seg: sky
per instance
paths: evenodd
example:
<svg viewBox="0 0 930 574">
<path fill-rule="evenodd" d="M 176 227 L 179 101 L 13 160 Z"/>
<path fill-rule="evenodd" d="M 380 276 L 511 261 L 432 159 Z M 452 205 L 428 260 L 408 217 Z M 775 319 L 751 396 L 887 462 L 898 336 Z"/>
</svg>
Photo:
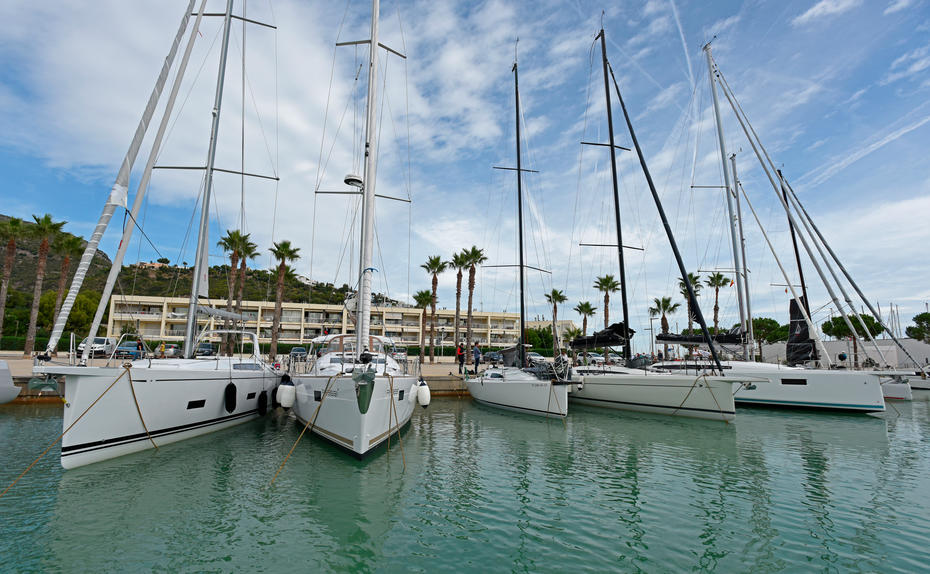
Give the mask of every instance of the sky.
<svg viewBox="0 0 930 574">
<path fill-rule="evenodd" d="M 568 296 L 558 315 L 582 323 L 572 307 L 586 299 L 598 309 L 588 329 L 604 325 L 604 300 L 593 287 L 596 276 L 619 273 L 616 249 L 579 244 L 616 244 L 608 149 L 579 143 L 608 141 L 598 29 L 605 28 L 608 57 L 688 270 L 702 274 L 733 269 L 707 64 L 702 48 L 709 40 L 717 64 L 764 145 L 838 255 L 874 305 L 897 304 L 904 326 L 930 302 L 927 256 L 930 234 L 930 2 L 926 0 L 812 0 L 716 2 L 653 0 L 631 2 L 383 0 L 381 7 L 381 43 L 407 56 L 381 54 L 377 194 L 411 201 L 377 200 L 374 289 L 404 302 L 431 282 L 420 266 L 431 255 L 450 256 L 473 245 L 485 250 L 490 266 L 479 269 L 474 306 L 485 311 L 518 311 L 516 260 L 516 172 L 492 168 L 516 166 L 513 63 L 519 61 L 522 167 L 538 172 L 524 174 L 526 263 L 546 271 L 526 270 L 529 319 L 552 316 L 543 295 L 554 288 Z M 215 175 L 210 245 L 226 230 L 243 226 L 262 251 L 252 267 L 271 268 L 271 242 L 287 239 L 301 249 L 296 272 L 319 281 L 354 284 L 357 279 L 356 196 L 314 193 L 346 190 L 344 175 L 360 172 L 366 86 L 364 46 L 334 44 L 368 38 L 371 6 L 368 2 L 249 1 L 245 17 L 277 27 L 235 24 L 231 32 L 215 165 L 280 179 Z M 0 213 L 27 218 L 48 212 L 85 238 L 92 231 L 188 3 L 183 0 L 102 1 L 64 4 L 12 0 L 0 4 Z M 649 351 L 649 307 L 656 296 L 680 301 L 677 268 L 635 153 L 618 151 L 619 187 L 629 309 L 635 351 Z M 222 18 L 207 17 L 201 26 L 156 166 L 205 166 L 217 79 Z M 167 257 L 174 262 L 191 262 L 201 172 L 157 169 L 139 221 L 146 235 L 135 234 L 126 262 Z M 720 95 L 726 153 L 736 153 L 738 176 L 793 284 L 797 279 L 786 216 L 725 99 Z M 787 322 L 786 283 L 755 221 L 744 213 L 752 313 Z M 803 266 L 817 323 L 828 320 L 836 307 L 808 259 Z M 719 293 L 720 324 L 729 327 L 738 321 L 734 287 Z M 129 198 L 132 202 L 159 119 L 157 114 L 132 173 Z M 455 308 L 455 273 L 440 275 L 439 306 Z M 114 255 L 125 215 L 119 210 L 100 246 Z M 612 114 L 617 145 L 632 147 L 615 97 Z M 713 321 L 714 292 L 706 287 L 699 298 L 708 323 Z M 614 293 L 608 310 L 611 323 L 621 318 L 620 293 Z M 672 330 L 685 328 L 685 312 L 671 316 Z M 211 246 L 210 264 L 223 263 L 223 251 Z M 225 3 L 208 0 L 207 12 L 223 12 Z"/>
</svg>

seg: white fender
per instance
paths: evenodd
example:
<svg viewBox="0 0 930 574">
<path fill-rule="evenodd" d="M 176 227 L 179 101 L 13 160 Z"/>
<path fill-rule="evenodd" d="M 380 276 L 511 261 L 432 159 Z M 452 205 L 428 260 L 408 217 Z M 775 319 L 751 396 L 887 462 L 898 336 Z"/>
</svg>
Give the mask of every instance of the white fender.
<svg viewBox="0 0 930 574">
<path fill-rule="evenodd" d="M 296 394 L 296 387 L 292 384 L 282 383 L 277 390 L 277 398 L 282 407 L 287 408 L 291 408 L 295 402 Z"/>
<path fill-rule="evenodd" d="M 412 384 L 407 396 L 407 400 L 412 403 L 416 400 L 418 393 L 418 386 L 416 382 Z"/>
<path fill-rule="evenodd" d="M 421 406 L 425 408 L 429 405 L 430 401 L 430 391 L 428 385 L 423 381 L 421 381 L 417 390 L 417 396 L 418 402 Z"/>
</svg>

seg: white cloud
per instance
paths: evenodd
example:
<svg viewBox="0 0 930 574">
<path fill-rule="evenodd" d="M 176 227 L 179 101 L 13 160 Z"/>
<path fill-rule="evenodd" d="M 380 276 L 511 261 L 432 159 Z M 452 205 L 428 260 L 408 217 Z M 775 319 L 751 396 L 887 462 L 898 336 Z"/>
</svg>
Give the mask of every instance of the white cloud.
<svg viewBox="0 0 930 574">
<path fill-rule="evenodd" d="M 887 15 L 899 12 L 909 7 L 914 4 L 914 0 L 893 0 L 884 11 L 883 14 Z"/>
<path fill-rule="evenodd" d="M 861 4 L 862 0 L 821 0 L 803 13 L 792 20 L 792 24 L 796 26 L 803 26 L 830 16 L 834 16 L 842 14 L 857 7 Z"/>
</svg>

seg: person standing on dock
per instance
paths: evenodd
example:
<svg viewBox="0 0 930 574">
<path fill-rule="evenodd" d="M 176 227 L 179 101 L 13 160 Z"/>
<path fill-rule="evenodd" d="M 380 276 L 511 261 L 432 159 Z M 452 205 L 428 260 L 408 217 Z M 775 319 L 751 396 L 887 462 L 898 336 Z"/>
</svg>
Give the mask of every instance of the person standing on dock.
<svg viewBox="0 0 930 574">
<path fill-rule="evenodd" d="M 462 375 L 465 370 L 466 372 L 465 363 L 465 353 L 463 344 L 460 342 L 456 349 L 456 356 L 459 368 L 458 369 L 458 373 Z"/>
<path fill-rule="evenodd" d="M 475 373 L 477 376 L 481 356 L 481 352 L 478 346 L 478 342 L 475 340 L 473 350 L 473 355 L 475 366 Z"/>
</svg>

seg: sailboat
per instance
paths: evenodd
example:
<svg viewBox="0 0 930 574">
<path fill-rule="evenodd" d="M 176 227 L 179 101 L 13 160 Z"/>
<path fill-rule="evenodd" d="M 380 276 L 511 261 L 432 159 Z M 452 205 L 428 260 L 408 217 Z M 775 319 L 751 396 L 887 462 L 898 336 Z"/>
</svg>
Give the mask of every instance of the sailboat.
<svg viewBox="0 0 930 574">
<path fill-rule="evenodd" d="M 516 123 L 518 226 L 518 247 L 520 286 L 520 333 L 518 345 L 502 352 L 503 361 L 488 368 L 479 375 L 467 379 L 467 387 L 471 396 L 480 403 L 503 409 L 553 418 L 562 418 L 567 415 L 570 381 L 559 376 L 550 365 L 531 366 L 527 364 L 525 338 L 525 317 L 522 188 L 522 177 L 520 135 L 520 103 L 518 83 L 518 66 L 515 61 L 512 69 L 515 85 Z"/>
<path fill-rule="evenodd" d="M 574 377 L 579 383 L 577 389 L 573 389 L 569 397 L 572 403 L 634 411 L 728 421 L 735 419 L 734 390 L 740 384 L 735 378 L 716 375 L 684 376 L 675 374 L 654 372 L 632 367 L 630 340 L 633 332 L 628 326 L 626 287 L 615 150 L 608 71 L 605 32 L 601 29 L 596 40 L 600 39 L 601 45 L 610 150 L 623 314 L 623 321 L 591 336 L 576 338 L 571 347 L 581 350 L 622 345 L 624 365 L 586 365 L 575 368 Z M 621 96 L 620 101 L 635 144 L 636 140 Z M 706 336 L 710 339 L 695 300 L 695 307 Z M 676 256 L 683 275 L 684 269 L 675 247 Z M 644 160 L 640 157 L 643 167 L 651 184 Z M 669 238 L 674 248 L 674 239 L 669 233 Z M 657 201 L 657 205 L 662 213 L 661 205 Z"/>
<path fill-rule="evenodd" d="M 749 348 L 752 344 L 751 338 L 743 341 L 743 361 L 726 361 L 722 367 L 737 375 L 757 377 L 752 385 L 737 390 L 734 401 L 738 404 L 820 409 L 861 412 L 884 412 L 885 406 L 881 381 L 876 375 L 864 372 L 818 369 L 751 362 Z M 708 69 L 715 115 L 719 149 L 729 210 L 731 239 L 740 295 L 738 299 L 741 325 L 752 325 L 747 288 L 741 278 L 747 278 L 744 253 L 737 248 L 736 219 L 732 210 L 732 197 L 739 197 L 739 184 L 735 174 L 736 162 L 731 156 L 732 172 L 728 165 L 717 91 L 718 81 L 721 87 L 787 214 L 792 234 L 803 289 L 804 284 L 796 238 L 800 239 L 837 308 L 843 309 L 813 254 L 801 229 L 808 229 L 809 219 L 801 219 L 801 228 L 788 206 L 791 199 L 800 205 L 793 193 L 788 194 L 787 185 L 780 173 L 773 175 L 774 165 L 760 154 L 761 143 L 755 133 L 747 129 L 747 122 L 712 57 L 709 43 L 704 48 Z M 771 244 L 744 190 L 743 195 L 765 238 L 792 294 L 792 341 L 800 351 L 806 345 L 806 352 L 797 353 L 799 361 L 805 359 L 818 360 L 829 367 L 829 355 L 824 348 L 817 355 L 814 342 L 822 346 L 806 306 L 807 294 L 799 295 Z M 706 362 L 689 362 L 683 363 L 661 363 L 654 367 L 666 370 L 700 373 L 709 366 Z M 842 291 L 847 303 L 850 298 Z"/>
<path fill-rule="evenodd" d="M 228 0 L 224 18 L 223 38 L 203 192 L 203 200 L 184 348 L 184 358 L 144 358 L 116 365 L 112 358 L 103 366 L 87 366 L 90 345 L 86 346 L 81 364 L 55 364 L 50 357 L 68 315 L 64 306 L 46 354 L 35 359 L 34 375 L 65 378 L 61 464 L 68 469 L 164 445 L 243 423 L 265 413 L 280 377 L 262 361 L 256 334 L 229 330 L 204 332 L 201 339 L 219 335 L 237 335 L 244 338 L 236 356 L 194 358 L 197 341 L 197 315 L 204 313 L 223 316 L 225 312 L 200 305 L 198 301 L 206 286 L 208 226 L 215 156 L 233 4 Z M 144 114 L 97 227 L 81 261 L 89 263 L 114 209 L 124 201 L 129 173 L 194 8 L 191 0 Z M 141 204 L 194 42 L 197 37 L 206 2 L 202 1 L 196 17 L 134 201 L 132 223 Z M 89 340 L 94 338 L 113 289 L 132 231 L 131 222 L 125 229 L 92 325 Z M 86 270 L 83 266 L 75 275 L 68 299 L 73 300 Z M 246 353 L 245 338 L 250 339 L 251 349 Z"/>
<path fill-rule="evenodd" d="M 425 407 L 429 404 L 429 389 L 425 382 L 410 372 L 406 361 L 398 361 L 392 339 L 369 334 L 372 291 L 372 263 L 378 131 L 376 119 L 377 97 L 379 0 L 372 0 L 371 37 L 365 43 L 369 43 L 368 78 L 365 133 L 365 164 L 363 177 L 352 174 L 346 176 L 345 182 L 362 193 L 362 219 L 358 293 L 355 299 L 355 334 L 328 334 L 314 339 L 306 372 L 292 374 L 293 390 L 282 393 L 284 407 L 292 406 L 297 419 L 310 431 L 361 458 L 373 452 L 408 424 L 417 403 Z"/>
</svg>

